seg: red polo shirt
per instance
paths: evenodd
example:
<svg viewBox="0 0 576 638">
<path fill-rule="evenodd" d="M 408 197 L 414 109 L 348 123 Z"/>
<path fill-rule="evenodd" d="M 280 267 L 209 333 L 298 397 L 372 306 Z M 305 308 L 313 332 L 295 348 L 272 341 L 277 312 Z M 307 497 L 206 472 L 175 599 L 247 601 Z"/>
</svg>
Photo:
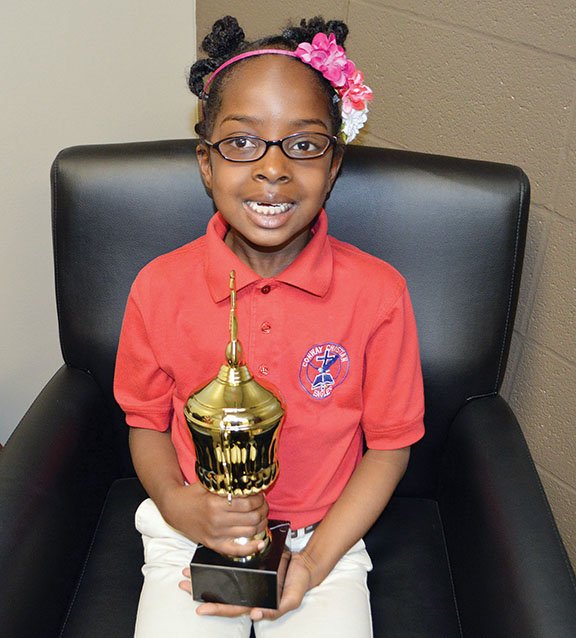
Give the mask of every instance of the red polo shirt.
<svg viewBox="0 0 576 638">
<path fill-rule="evenodd" d="M 362 455 L 363 435 L 369 448 L 395 449 L 411 445 L 423 436 L 423 393 L 416 328 L 405 281 L 389 264 L 327 235 L 327 217 L 323 210 L 314 228 L 312 239 L 292 264 L 277 277 L 263 279 L 238 259 L 223 241 L 228 227 L 219 213 L 210 220 L 206 235 L 149 263 L 138 275 L 130 292 L 117 357 L 114 393 L 131 426 L 165 431 L 169 428 L 185 480 L 195 482 L 195 451 L 182 409 L 189 395 L 218 373 L 229 338 L 229 272 L 236 271 L 239 336 L 248 366 L 255 378 L 264 378 L 279 388 L 287 409 L 279 440 L 280 475 L 267 494 L 271 518 L 289 520 L 295 529 L 320 521 L 341 493 Z"/>
</svg>

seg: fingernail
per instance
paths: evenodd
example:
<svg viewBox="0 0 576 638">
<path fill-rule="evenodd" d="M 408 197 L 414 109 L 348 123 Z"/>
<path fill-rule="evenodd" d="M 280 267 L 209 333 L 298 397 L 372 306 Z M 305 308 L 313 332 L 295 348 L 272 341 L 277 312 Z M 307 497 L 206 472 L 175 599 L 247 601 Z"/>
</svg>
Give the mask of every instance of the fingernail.
<svg viewBox="0 0 576 638">
<path fill-rule="evenodd" d="M 266 544 L 264 541 L 259 541 L 257 546 L 258 550 L 258 551 L 262 551 L 264 548 Z"/>
</svg>

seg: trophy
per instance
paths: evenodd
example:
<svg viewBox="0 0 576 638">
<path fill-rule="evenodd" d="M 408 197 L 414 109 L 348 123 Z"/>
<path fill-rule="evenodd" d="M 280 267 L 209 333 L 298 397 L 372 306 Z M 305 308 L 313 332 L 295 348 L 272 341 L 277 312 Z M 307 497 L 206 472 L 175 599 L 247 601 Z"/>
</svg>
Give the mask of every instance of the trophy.
<svg viewBox="0 0 576 638">
<path fill-rule="evenodd" d="M 284 416 L 282 404 L 275 394 L 255 381 L 243 360 L 241 345 L 238 340 L 236 309 L 235 271 L 230 274 L 230 341 L 226 349 L 226 360 L 213 380 L 189 396 L 184 411 L 196 451 L 196 472 L 199 480 L 206 489 L 228 499 L 255 494 L 270 487 L 278 475 L 277 449 L 279 432 Z M 244 557 L 223 556 L 205 546 L 199 546 L 190 563 L 193 599 L 197 601 L 235 604 L 245 606 L 277 609 L 290 554 L 285 547 L 289 524 L 283 521 L 270 521 L 266 530 L 252 538 L 239 538 L 234 541 L 243 545 L 252 540 L 262 540 L 265 544 L 261 552 Z"/>
</svg>

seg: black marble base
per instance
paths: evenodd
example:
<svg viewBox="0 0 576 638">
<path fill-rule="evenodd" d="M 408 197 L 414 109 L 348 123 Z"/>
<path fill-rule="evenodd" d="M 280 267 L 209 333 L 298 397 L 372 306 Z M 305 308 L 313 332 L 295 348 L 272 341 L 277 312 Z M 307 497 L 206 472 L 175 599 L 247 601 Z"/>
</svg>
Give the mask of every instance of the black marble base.
<svg viewBox="0 0 576 638">
<path fill-rule="evenodd" d="M 197 602 L 216 602 L 253 607 L 277 609 L 279 604 L 286 572 L 291 555 L 285 546 L 289 526 L 287 522 L 269 520 L 269 526 L 273 540 L 264 553 L 246 562 L 236 562 L 205 547 L 198 547 L 190 564 L 193 596 Z"/>
</svg>

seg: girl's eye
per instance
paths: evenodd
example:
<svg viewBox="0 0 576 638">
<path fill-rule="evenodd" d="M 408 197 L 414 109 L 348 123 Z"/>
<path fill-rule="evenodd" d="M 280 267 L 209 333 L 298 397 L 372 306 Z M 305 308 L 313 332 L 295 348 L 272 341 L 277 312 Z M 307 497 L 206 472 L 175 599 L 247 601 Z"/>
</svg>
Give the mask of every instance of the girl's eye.
<svg viewBox="0 0 576 638">
<path fill-rule="evenodd" d="M 322 155 L 330 144 L 330 139 L 319 134 L 303 134 L 286 140 L 285 150 L 288 155 L 295 158 L 302 157 L 314 157 Z"/>
<path fill-rule="evenodd" d="M 219 143 L 219 150 L 225 157 L 233 159 L 245 159 L 250 158 L 258 153 L 260 148 L 259 141 L 258 139 L 245 136 L 239 136 L 226 139 Z"/>
<path fill-rule="evenodd" d="M 233 138 L 227 142 L 231 145 L 230 146 L 238 150 L 251 149 L 255 148 L 254 141 L 248 138 L 244 137 L 239 137 L 237 138 Z"/>
<path fill-rule="evenodd" d="M 297 138 L 292 141 L 289 147 L 291 151 L 296 152 L 306 153 L 311 152 L 317 152 L 319 149 L 318 145 L 312 139 L 306 138 Z"/>
<path fill-rule="evenodd" d="M 298 141 L 295 145 L 296 150 L 303 152 L 307 152 L 308 151 L 313 150 L 316 148 L 315 146 L 311 141 L 307 140 L 302 140 L 304 141 Z"/>
</svg>

